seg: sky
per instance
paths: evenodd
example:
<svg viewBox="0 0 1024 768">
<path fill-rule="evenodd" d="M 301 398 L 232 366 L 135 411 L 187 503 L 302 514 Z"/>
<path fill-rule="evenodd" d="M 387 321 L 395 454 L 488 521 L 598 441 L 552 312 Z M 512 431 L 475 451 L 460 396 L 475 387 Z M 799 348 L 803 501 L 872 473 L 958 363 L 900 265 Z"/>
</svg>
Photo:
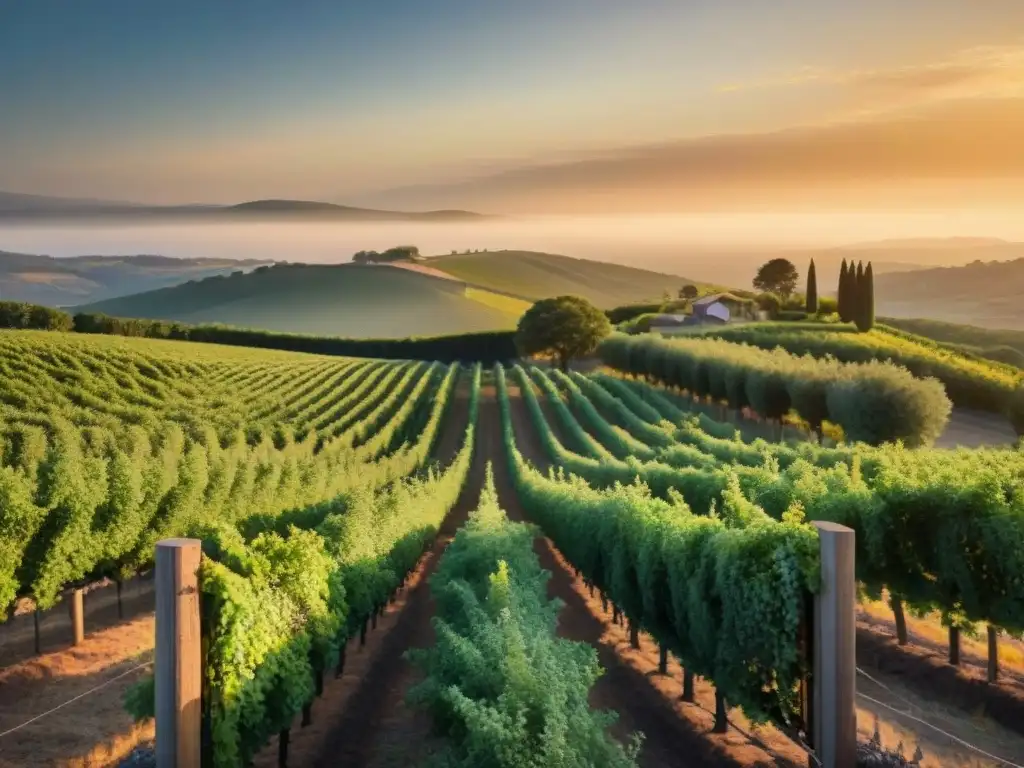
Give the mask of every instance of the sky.
<svg viewBox="0 0 1024 768">
<path fill-rule="evenodd" d="M 1024 204 L 1024 9 L 1022 0 L 546 0 L 391 0 L 387 3 L 334 0 L 181 0 L 141 3 L 136 0 L 0 0 L 0 191 L 157 203 L 231 203 L 261 198 L 293 198 L 411 208 L 460 207 L 507 213 L 654 212 L 830 206 L 1016 206 Z"/>
</svg>

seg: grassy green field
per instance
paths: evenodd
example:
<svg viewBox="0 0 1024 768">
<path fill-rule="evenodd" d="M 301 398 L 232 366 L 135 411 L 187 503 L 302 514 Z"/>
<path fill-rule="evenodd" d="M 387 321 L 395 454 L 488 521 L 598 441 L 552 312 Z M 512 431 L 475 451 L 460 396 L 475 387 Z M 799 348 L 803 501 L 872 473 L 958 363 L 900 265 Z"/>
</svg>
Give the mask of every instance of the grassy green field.
<svg viewBox="0 0 1024 768">
<path fill-rule="evenodd" d="M 522 251 L 494 251 L 485 253 L 448 255 L 428 259 L 428 265 L 448 273 L 470 284 L 531 299 L 567 294 L 580 295 L 604 309 L 628 303 L 661 298 L 665 290 L 675 296 L 681 286 L 692 281 L 683 277 L 659 273 L 616 264 L 577 259 L 559 255 Z M 699 288 L 705 284 L 695 283 Z"/>
<path fill-rule="evenodd" d="M 666 290 L 674 296 L 687 279 L 624 266 L 531 252 L 499 251 L 432 258 L 425 265 L 451 276 L 451 280 L 408 269 L 354 265 L 281 265 L 244 275 L 218 277 L 84 305 L 73 309 L 116 316 L 178 321 L 193 324 L 214 323 L 284 332 L 359 337 L 394 338 L 511 329 L 534 299 L 564 294 L 578 294 L 604 308 L 662 296 Z"/>
<path fill-rule="evenodd" d="M 197 323 L 217 323 L 277 331 L 357 337 L 392 338 L 506 329 L 514 327 L 523 303 L 480 291 L 467 295 L 465 285 L 400 269 L 349 265 L 341 266 L 283 266 L 247 275 L 212 279 L 97 303 L 78 309 L 125 317 L 139 317 Z"/>
<path fill-rule="evenodd" d="M 970 353 L 996 361 L 1024 368 L 1024 330 L 993 329 L 929 319 L 882 318 L 883 322 L 887 325 L 934 340 L 957 350 Z"/>
</svg>

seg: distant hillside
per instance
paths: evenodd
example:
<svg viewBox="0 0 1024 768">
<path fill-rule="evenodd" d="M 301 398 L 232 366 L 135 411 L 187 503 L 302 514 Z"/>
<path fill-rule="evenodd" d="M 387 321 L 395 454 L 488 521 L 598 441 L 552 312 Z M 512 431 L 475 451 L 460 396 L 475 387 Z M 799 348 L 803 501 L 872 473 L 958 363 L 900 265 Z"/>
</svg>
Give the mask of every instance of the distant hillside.
<svg viewBox="0 0 1024 768">
<path fill-rule="evenodd" d="M 114 207 L 134 207 L 130 203 L 74 198 L 53 197 L 0 191 L 0 213 L 64 210 L 79 210 Z"/>
<path fill-rule="evenodd" d="M 693 282 L 684 277 L 645 270 L 616 264 L 578 259 L 559 255 L 524 251 L 490 251 L 485 253 L 457 254 L 430 258 L 424 263 L 474 285 L 531 299 L 567 294 L 579 295 L 604 308 L 640 301 L 660 298 L 666 290 L 675 297 L 682 285 Z M 704 288 L 704 283 L 695 283 Z"/>
<path fill-rule="evenodd" d="M 226 216 L 234 214 L 255 214 L 281 216 L 298 216 L 333 219 L 372 220 L 427 220 L 450 221 L 487 218 L 480 214 L 459 210 L 447 210 L 420 212 L 401 212 L 359 208 L 315 201 L 277 200 L 260 200 L 240 204 L 220 209 L 210 209 Z"/>
<path fill-rule="evenodd" d="M 931 238 L 922 237 L 918 238 L 896 238 L 852 244 L 838 250 L 895 250 L 914 249 L 943 250 L 986 247 L 1011 245 L 1008 241 L 999 238 L 981 237 L 961 237 Z"/>
<path fill-rule="evenodd" d="M 439 278 L 413 270 L 386 266 L 346 264 L 342 265 L 279 265 L 260 269 L 245 275 L 209 278 L 166 289 L 96 303 L 75 309 L 126 317 L 175 320 L 191 323 L 217 323 L 277 331 L 354 337 L 394 338 L 513 328 L 526 304 L 467 286 L 456 280 Z"/>
<path fill-rule="evenodd" d="M 701 248 L 685 249 L 670 261 L 659 257 L 659 263 L 671 263 L 691 277 L 747 288 L 760 265 L 773 258 L 786 258 L 793 262 L 803 281 L 810 258 L 815 260 L 819 289 L 825 295 L 834 295 L 842 260 L 872 262 L 875 275 L 965 265 L 975 261 L 1003 261 L 1024 258 L 1024 243 L 1004 241 L 992 238 L 954 237 L 950 238 L 921 238 L 873 241 L 829 248 L 793 249 L 764 248 L 705 250 Z"/>
<path fill-rule="evenodd" d="M 236 220 L 240 217 L 282 219 L 358 221 L 454 221 L 493 218 L 476 213 L 460 210 L 440 210 L 421 212 L 408 212 L 360 208 L 315 201 L 269 199 L 246 202 L 234 205 L 189 205 L 159 206 L 105 201 L 49 197 L 6 192 L 0 192 L 0 220 L 13 221 L 30 221 L 72 219 L 171 219 Z"/>
<path fill-rule="evenodd" d="M 932 318 L 955 323 L 964 323 L 990 328 L 1024 329 L 1024 257 L 1009 261 L 988 262 L 976 261 L 965 266 L 922 270 L 901 274 L 888 274 L 877 277 L 875 283 L 876 307 L 878 314 L 901 318 Z"/>
<path fill-rule="evenodd" d="M 229 273 L 238 270 L 249 270 L 264 263 L 256 260 L 204 259 L 181 259 L 149 255 L 117 256 L 88 256 L 57 258 L 41 255 L 0 252 L 0 300 L 11 300 L 58 306 L 86 303 L 176 285 L 191 279 Z"/>
</svg>

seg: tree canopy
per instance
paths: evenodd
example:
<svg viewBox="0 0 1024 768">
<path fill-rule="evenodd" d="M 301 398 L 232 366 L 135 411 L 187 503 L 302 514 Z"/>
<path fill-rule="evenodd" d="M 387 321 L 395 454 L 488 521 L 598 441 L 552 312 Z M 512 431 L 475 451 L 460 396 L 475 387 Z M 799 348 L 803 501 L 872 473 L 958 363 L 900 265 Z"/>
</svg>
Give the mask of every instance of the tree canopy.
<svg viewBox="0 0 1024 768">
<path fill-rule="evenodd" d="M 576 296 L 559 296 L 538 301 L 520 318 L 516 335 L 516 345 L 522 355 L 548 354 L 556 358 L 563 370 L 567 369 L 570 358 L 583 357 L 594 352 L 600 341 L 610 334 L 611 326 L 606 314 L 583 298 Z"/>
<path fill-rule="evenodd" d="M 410 245 L 392 247 L 384 252 L 370 251 L 359 251 L 353 255 L 352 261 L 356 263 L 384 263 L 396 261 L 412 261 L 414 262 L 422 260 L 418 247 Z"/>
<path fill-rule="evenodd" d="M 760 291 L 774 293 L 785 299 L 793 293 L 799 279 L 799 275 L 794 265 L 789 260 L 782 258 L 776 258 L 767 262 L 760 267 L 753 281 L 753 287 Z"/>
<path fill-rule="evenodd" d="M 698 291 L 697 287 L 691 284 L 687 284 L 682 287 L 679 292 L 679 297 L 692 300 L 698 297 Z"/>
</svg>

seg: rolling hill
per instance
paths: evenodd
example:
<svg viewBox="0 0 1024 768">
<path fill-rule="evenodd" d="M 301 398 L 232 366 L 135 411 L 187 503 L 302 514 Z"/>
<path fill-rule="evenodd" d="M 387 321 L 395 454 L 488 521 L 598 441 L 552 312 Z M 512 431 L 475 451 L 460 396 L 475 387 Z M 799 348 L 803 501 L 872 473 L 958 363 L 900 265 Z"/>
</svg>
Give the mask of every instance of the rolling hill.
<svg viewBox="0 0 1024 768">
<path fill-rule="evenodd" d="M 199 279 L 240 270 L 250 270 L 265 262 L 256 260 L 204 259 L 184 259 L 147 255 L 117 256 L 85 256 L 62 258 L 0 251 L 0 300 L 22 301 L 53 306 L 73 305 L 158 289 L 182 283 L 190 279 Z"/>
<path fill-rule="evenodd" d="M 876 279 L 879 275 L 966 265 L 976 261 L 1006 261 L 1024 257 L 1024 243 L 977 237 L 893 239 L 862 242 L 835 247 L 784 249 L 769 247 L 732 248 L 698 247 L 688 248 L 678 255 L 650 254 L 650 248 L 645 249 L 646 261 L 652 265 L 673 263 L 692 278 L 748 288 L 759 266 L 772 258 L 786 258 L 795 264 L 803 281 L 809 261 L 813 258 L 816 265 L 819 289 L 825 295 L 834 295 L 842 261 L 871 261 Z"/>
<path fill-rule="evenodd" d="M 278 199 L 265 199 L 229 205 L 152 205 L 84 199 L 51 197 L 7 192 L 0 192 L 0 221 L 30 221 L 72 219 L 171 219 L 234 220 L 251 218 L 346 221 L 455 221 L 494 218 L 463 210 L 436 210 L 421 212 L 409 212 L 351 207 L 327 202 Z"/>
<path fill-rule="evenodd" d="M 664 290 L 676 292 L 686 279 L 622 266 L 539 253 L 502 251 L 469 255 L 437 257 L 415 264 L 375 265 L 279 265 L 257 269 L 250 274 L 208 278 L 165 289 L 86 304 L 74 309 L 117 316 L 172 320 L 190 323 L 217 323 L 276 331 L 359 337 L 396 338 L 512 328 L 533 299 L 569 293 L 585 296 L 599 305 L 608 306 L 659 297 Z"/>
<path fill-rule="evenodd" d="M 491 251 L 482 253 L 446 255 L 430 258 L 425 263 L 473 285 L 494 291 L 512 294 L 531 300 L 565 294 L 579 295 L 604 308 L 640 301 L 660 298 L 665 290 L 675 296 L 681 286 L 692 281 L 683 277 L 610 263 L 593 261 L 552 254 L 524 251 Z"/>
<path fill-rule="evenodd" d="M 895 273 L 878 276 L 875 281 L 876 309 L 879 315 L 901 318 L 936 318 L 947 322 L 971 324 L 983 327 L 1024 330 L 1024 304 L 1020 301 L 1024 293 L 1024 257 L 1008 261 L 974 261 L 964 266 L 929 269 L 900 274 Z"/>
<path fill-rule="evenodd" d="M 341 265 L 277 265 L 242 275 L 209 278 L 173 287 L 92 304 L 75 309 L 119 316 L 174 320 L 190 323 L 215 323 L 286 332 L 357 337 L 394 338 L 513 328 L 525 303 L 495 295 L 477 296 L 460 281 L 440 278 L 410 270 L 381 266 L 345 264 Z"/>
</svg>

